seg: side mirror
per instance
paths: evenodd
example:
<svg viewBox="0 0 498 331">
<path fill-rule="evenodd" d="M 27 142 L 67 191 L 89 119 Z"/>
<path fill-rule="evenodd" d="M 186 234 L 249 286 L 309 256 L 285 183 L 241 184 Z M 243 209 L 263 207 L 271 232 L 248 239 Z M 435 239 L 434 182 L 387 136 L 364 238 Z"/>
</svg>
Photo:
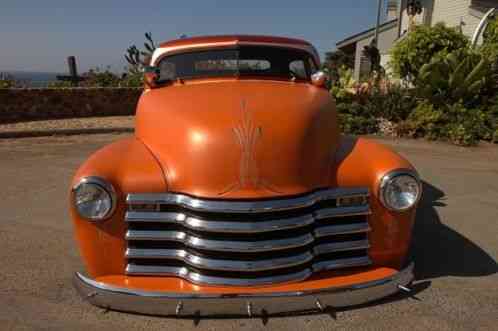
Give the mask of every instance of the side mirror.
<svg viewBox="0 0 498 331">
<path fill-rule="evenodd" d="M 160 76 L 160 71 L 159 67 L 151 66 L 147 66 L 143 68 L 144 76 L 144 83 L 146 88 L 152 88 L 150 89 L 157 87 L 157 82 Z"/>
<path fill-rule="evenodd" d="M 322 88 L 326 86 L 327 79 L 327 75 L 325 72 L 321 71 L 318 71 L 311 75 L 311 82 L 314 86 L 318 87 L 322 87 Z"/>
</svg>

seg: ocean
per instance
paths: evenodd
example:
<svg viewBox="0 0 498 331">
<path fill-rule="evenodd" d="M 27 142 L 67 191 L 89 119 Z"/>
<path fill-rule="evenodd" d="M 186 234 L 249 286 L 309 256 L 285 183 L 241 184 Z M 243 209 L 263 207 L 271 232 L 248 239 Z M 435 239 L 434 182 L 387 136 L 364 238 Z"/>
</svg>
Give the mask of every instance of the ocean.
<svg viewBox="0 0 498 331">
<path fill-rule="evenodd" d="M 56 76 L 61 75 L 61 73 L 47 72 L 39 72 L 17 71 L 0 71 L 0 72 L 5 73 L 12 75 L 15 79 L 24 83 L 28 86 L 33 87 L 43 87 L 47 86 L 51 82 L 57 81 Z"/>
</svg>

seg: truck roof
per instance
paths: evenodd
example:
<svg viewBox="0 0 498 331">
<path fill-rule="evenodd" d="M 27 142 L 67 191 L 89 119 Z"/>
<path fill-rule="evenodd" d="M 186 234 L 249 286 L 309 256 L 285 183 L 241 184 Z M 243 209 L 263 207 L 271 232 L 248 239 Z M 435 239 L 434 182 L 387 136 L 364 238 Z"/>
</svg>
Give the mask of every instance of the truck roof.
<svg viewBox="0 0 498 331">
<path fill-rule="evenodd" d="M 152 59 L 152 63 L 154 63 L 161 57 L 168 53 L 176 53 L 185 50 L 195 48 L 207 48 L 227 46 L 238 45 L 261 45 L 279 47 L 287 47 L 300 49 L 309 52 L 314 58 L 317 64 L 319 64 L 319 57 L 317 52 L 313 45 L 305 40 L 285 37 L 258 35 L 215 35 L 211 36 L 200 36 L 177 39 L 161 43 L 154 53 Z"/>
<path fill-rule="evenodd" d="M 289 44 L 304 45 L 311 46 L 311 44 L 305 40 L 285 37 L 270 36 L 262 35 L 213 35 L 211 36 L 200 36 L 177 39 L 168 41 L 161 43 L 159 47 L 163 48 L 168 47 L 173 47 L 189 45 L 204 44 L 208 43 L 241 42 L 270 43 L 285 44 Z"/>
</svg>

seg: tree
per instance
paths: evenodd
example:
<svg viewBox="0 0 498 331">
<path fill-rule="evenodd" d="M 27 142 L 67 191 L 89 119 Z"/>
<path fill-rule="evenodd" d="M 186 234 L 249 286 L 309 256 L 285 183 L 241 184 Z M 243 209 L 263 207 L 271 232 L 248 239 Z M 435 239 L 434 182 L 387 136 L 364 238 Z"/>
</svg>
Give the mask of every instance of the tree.
<svg viewBox="0 0 498 331">
<path fill-rule="evenodd" d="M 347 54 L 341 50 L 337 50 L 335 51 L 327 52 L 325 55 L 325 60 L 322 65 L 322 69 L 328 73 L 329 77 L 329 82 L 334 85 L 338 82 L 340 78 L 340 74 L 339 72 L 341 68 L 354 68 L 354 56 Z"/>
<path fill-rule="evenodd" d="M 379 50 L 376 45 L 375 38 L 370 44 L 370 45 L 365 46 L 363 50 L 363 55 L 369 60 L 370 64 L 371 72 L 374 72 L 379 73 L 383 72 L 383 69 L 381 65 L 381 56 Z"/>
<path fill-rule="evenodd" d="M 134 45 L 130 46 L 126 51 L 125 58 L 127 62 L 128 62 L 130 66 L 129 71 L 133 74 L 140 72 L 143 67 L 149 65 L 152 55 L 156 47 L 150 32 L 145 33 L 146 42 L 144 44 L 145 50 L 140 50 Z"/>
<path fill-rule="evenodd" d="M 423 7 L 420 1 L 418 0 L 409 0 L 407 4 L 407 14 L 409 17 L 409 31 L 413 31 L 414 30 L 416 26 L 415 21 L 415 17 L 416 15 L 420 15 L 422 13 Z"/>
<path fill-rule="evenodd" d="M 401 78 L 412 82 L 417 76 L 422 66 L 430 62 L 434 55 L 446 55 L 456 50 L 469 48 L 469 41 L 467 37 L 460 33 L 456 29 L 446 27 L 443 23 L 439 23 L 434 26 L 418 26 L 401 40 L 397 42 L 391 51 L 391 59 L 390 64 L 395 74 Z"/>
<path fill-rule="evenodd" d="M 498 97 L 496 97 L 498 94 L 498 17 L 493 17 L 489 22 L 483 34 L 483 44 L 479 47 L 479 51 L 484 57 L 490 61 L 491 67 L 490 74 L 488 78 L 488 83 L 486 87 L 486 94 L 490 96 L 490 98 L 496 98 L 496 101 L 498 101 Z"/>
</svg>

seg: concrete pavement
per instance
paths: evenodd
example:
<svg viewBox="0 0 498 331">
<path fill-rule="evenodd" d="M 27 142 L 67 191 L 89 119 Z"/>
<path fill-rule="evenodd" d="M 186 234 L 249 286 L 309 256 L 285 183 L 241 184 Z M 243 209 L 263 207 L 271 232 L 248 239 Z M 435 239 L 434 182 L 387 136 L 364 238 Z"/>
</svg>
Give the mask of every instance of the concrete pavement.
<svg viewBox="0 0 498 331">
<path fill-rule="evenodd" d="M 196 321 L 134 315 L 115 312 L 105 312 L 88 304 L 78 297 L 71 284 L 72 273 L 83 268 L 76 245 L 73 240 L 72 227 L 67 211 L 69 182 L 77 167 L 96 149 L 125 135 L 108 134 L 102 135 L 0 140 L 0 262 L 0 330 L 91 330 L 95 329 L 110 330 L 191 330 L 343 330 L 351 329 L 370 330 L 496 330 L 498 326 L 498 268 L 496 262 L 498 254 L 498 147 L 490 145 L 467 149 L 445 144 L 409 140 L 383 141 L 411 160 L 418 169 L 424 181 L 424 195 L 417 219 L 413 253 L 416 264 L 416 299 L 398 295 L 373 304 L 338 311 L 334 314 L 320 314 L 262 319 L 204 319 Z"/>
</svg>

